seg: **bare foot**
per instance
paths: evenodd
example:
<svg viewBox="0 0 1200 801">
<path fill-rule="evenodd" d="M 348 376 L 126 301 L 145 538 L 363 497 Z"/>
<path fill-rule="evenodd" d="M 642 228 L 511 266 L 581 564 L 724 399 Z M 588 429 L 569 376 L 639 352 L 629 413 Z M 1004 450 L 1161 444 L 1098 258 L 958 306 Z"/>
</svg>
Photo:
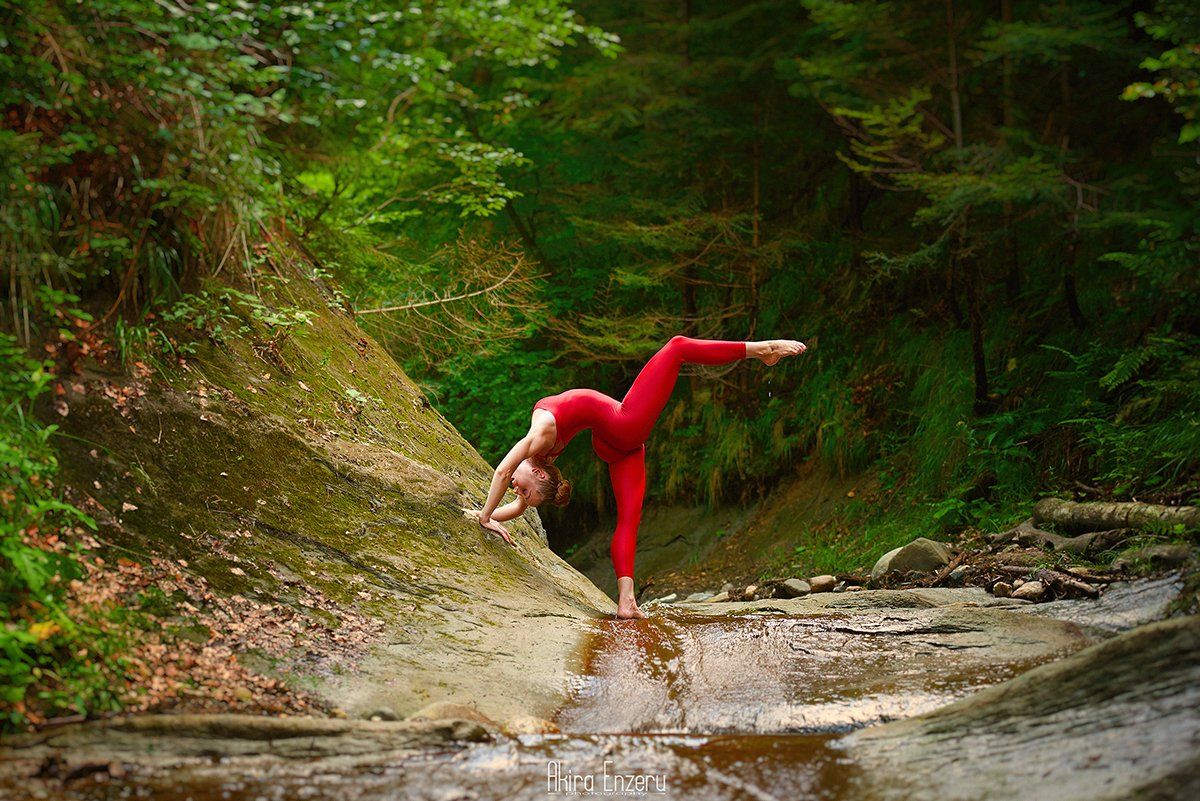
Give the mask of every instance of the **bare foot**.
<svg viewBox="0 0 1200 801">
<path fill-rule="evenodd" d="M 747 342 L 747 356 L 760 359 L 765 365 L 774 365 L 783 358 L 798 355 L 806 351 L 807 347 L 804 343 L 792 340 L 768 340 L 768 341 Z"/>
<path fill-rule="evenodd" d="M 618 607 L 616 615 L 618 619 L 646 619 L 648 616 L 638 607 L 634 598 L 621 598 L 618 603 Z"/>
<path fill-rule="evenodd" d="M 644 619 L 648 616 L 637 607 L 634 583 L 632 577 L 619 577 L 617 581 L 618 589 L 618 600 L 617 619 Z"/>
</svg>

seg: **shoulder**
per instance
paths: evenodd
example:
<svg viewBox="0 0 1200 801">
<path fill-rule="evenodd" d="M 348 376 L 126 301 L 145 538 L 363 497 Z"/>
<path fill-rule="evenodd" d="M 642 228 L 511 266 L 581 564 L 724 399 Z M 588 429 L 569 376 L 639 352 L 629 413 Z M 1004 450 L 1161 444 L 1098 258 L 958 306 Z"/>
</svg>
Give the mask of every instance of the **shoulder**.
<svg viewBox="0 0 1200 801">
<path fill-rule="evenodd" d="M 556 441 L 557 433 L 557 425 L 553 414 L 544 409 L 535 409 L 533 412 L 528 437 L 530 441 L 532 453 L 546 454 L 552 449 Z"/>
</svg>

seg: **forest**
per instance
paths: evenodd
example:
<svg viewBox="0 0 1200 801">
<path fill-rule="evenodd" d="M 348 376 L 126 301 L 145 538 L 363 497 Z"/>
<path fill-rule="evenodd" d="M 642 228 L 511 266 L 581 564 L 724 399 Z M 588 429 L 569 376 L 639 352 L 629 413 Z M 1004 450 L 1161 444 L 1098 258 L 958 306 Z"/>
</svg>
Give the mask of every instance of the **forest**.
<svg viewBox="0 0 1200 801">
<path fill-rule="evenodd" d="M 311 312 L 283 301 L 278 263 L 297 265 L 400 363 L 435 409 L 493 466 L 527 427 L 534 401 L 573 386 L 623 393 L 648 355 L 675 334 L 712 339 L 799 338 L 809 353 L 770 372 L 703 368 L 681 381 L 647 448 L 649 503 L 716 509 L 763 500 L 805 464 L 874 482 L 872 501 L 847 499 L 844 519 L 855 534 L 813 557 L 798 549 L 793 568 L 835 571 L 866 563 L 900 531 L 995 531 L 1021 520 L 1043 496 L 1184 505 L 1200 498 L 1200 14 L 1190 1 L 1017 0 L 720 2 L 337 0 L 284 4 L 231 0 L 7 0 L 0 4 L 0 254 L 5 272 L 0 307 L 0 596 L 0 681 L 4 728 L 122 708 L 112 677 L 139 609 L 97 611 L 80 598 L 81 561 L 103 545 L 94 517 L 58 475 L 72 364 L 101 353 L 125 373 L 178 371 L 198 352 L 249 340 L 265 369 L 287 369 L 289 342 L 310 324 Z M 543 515 L 552 548 L 566 553 L 613 513 L 605 466 L 579 443 L 558 462 L 577 490 L 572 506 Z"/>
</svg>

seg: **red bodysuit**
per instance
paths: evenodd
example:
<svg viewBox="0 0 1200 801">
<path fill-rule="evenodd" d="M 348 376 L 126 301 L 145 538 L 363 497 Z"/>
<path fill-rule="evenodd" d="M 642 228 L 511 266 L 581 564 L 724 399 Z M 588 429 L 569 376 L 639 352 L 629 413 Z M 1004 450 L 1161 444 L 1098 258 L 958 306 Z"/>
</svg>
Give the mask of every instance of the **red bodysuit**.
<svg viewBox="0 0 1200 801">
<path fill-rule="evenodd" d="M 573 389 L 539 400 L 532 408 L 550 411 L 556 420 L 557 440 L 549 456 L 557 456 L 574 436 L 585 428 L 592 428 L 593 451 L 608 465 L 617 505 L 617 521 L 610 552 L 617 577 L 632 577 L 637 538 L 645 487 L 644 444 L 671 394 L 683 363 L 714 365 L 729 363 L 746 357 L 746 342 L 702 340 L 676 336 L 655 354 L 643 368 L 621 402 L 593 389 Z"/>
</svg>

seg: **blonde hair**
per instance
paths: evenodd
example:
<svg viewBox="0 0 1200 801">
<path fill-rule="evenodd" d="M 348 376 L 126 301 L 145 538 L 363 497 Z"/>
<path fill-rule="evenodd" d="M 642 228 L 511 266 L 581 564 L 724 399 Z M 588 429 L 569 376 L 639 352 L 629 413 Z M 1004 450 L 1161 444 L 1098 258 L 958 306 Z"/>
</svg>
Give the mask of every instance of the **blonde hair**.
<svg viewBox="0 0 1200 801">
<path fill-rule="evenodd" d="M 539 454 L 528 458 L 531 465 L 545 472 L 546 477 L 538 479 L 536 485 L 538 492 L 546 501 L 557 507 L 564 507 L 569 503 L 572 493 L 572 484 L 563 478 L 559 469 Z"/>
</svg>

